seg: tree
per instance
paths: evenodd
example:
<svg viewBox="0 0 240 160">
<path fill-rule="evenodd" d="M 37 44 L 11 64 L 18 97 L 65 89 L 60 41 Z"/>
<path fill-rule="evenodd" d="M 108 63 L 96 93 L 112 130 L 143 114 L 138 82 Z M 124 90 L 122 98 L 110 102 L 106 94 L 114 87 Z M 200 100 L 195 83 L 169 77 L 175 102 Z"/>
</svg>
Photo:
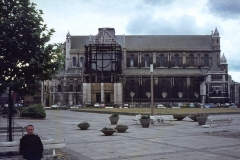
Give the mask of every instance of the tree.
<svg viewBox="0 0 240 160">
<path fill-rule="evenodd" d="M 28 0 L 2 0 L 0 3 L 1 8 L 0 13 L 0 20 L 1 18 L 0 29 L 1 33 L 0 36 L 0 95 L 7 87 L 11 87 L 11 90 L 17 91 L 19 93 L 24 94 L 28 94 L 34 91 L 36 84 L 44 80 L 51 79 L 56 73 L 59 65 L 57 59 L 58 59 L 56 54 L 58 47 L 54 48 L 58 44 L 50 44 L 46 46 L 46 44 L 50 39 L 51 35 L 55 32 L 54 29 L 47 29 L 47 25 L 43 24 L 43 20 L 41 16 L 43 14 L 42 10 L 38 10 L 35 8 L 36 4 L 32 3 Z"/>
<path fill-rule="evenodd" d="M 54 29 L 47 30 L 47 24 L 43 24 L 43 20 L 41 16 L 43 14 L 42 10 L 38 10 L 35 8 L 36 4 L 32 3 L 28 0 L 1 0 L 0 3 L 0 32 L 1 30 L 0 39 L 0 94 L 4 92 L 8 86 L 9 88 L 9 107 L 8 136 L 9 136 L 8 140 L 12 142 L 12 120 L 13 106 L 11 98 L 11 90 L 20 93 L 21 95 L 30 93 L 37 89 L 39 82 L 44 80 L 51 79 L 55 74 L 57 70 L 58 64 L 56 60 L 54 45 L 45 45 L 50 39 L 51 35 L 55 32 Z"/>
</svg>

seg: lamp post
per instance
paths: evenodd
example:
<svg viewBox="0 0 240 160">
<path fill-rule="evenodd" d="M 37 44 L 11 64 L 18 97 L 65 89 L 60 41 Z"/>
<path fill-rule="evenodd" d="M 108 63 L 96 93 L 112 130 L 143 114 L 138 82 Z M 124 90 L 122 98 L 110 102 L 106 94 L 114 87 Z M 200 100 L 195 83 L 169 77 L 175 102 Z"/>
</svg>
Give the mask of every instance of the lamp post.
<svg viewBox="0 0 240 160">
<path fill-rule="evenodd" d="M 154 114 L 154 107 L 153 100 L 154 102 L 153 98 L 154 94 L 153 96 L 153 64 L 150 64 L 151 80 L 151 113 L 152 117 Z"/>
<path fill-rule="evenodd" d="M 135 93 L 131 91 L 130 94 L 130 95 L 132 99 L 132 108 L 133 106 L 133 98 L 135 94 Z"/>
</svg>

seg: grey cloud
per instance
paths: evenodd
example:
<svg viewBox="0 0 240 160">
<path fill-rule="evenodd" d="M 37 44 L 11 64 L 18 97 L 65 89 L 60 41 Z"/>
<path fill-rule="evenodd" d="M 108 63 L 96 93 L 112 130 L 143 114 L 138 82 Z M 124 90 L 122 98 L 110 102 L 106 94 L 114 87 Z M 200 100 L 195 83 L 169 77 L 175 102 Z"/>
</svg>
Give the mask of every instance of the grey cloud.
<svg viewBox="0 0 240 160">
<path fill-rule="evenodd" d="M 236 18 L 240 16 L 240 1 L 238 0 L 209 0 L 207 4 L 208 7 L 209 5 L 209 11 L 215 15 L 220 17 L 224 19 L 232 19 Z"/>
<path fill-rule="evenodd" d="M 167 19 L 163 17 L 157 19 L 153 19 L 150 14 L 146 15 L 147 14 L 143 15 L 140 15 L 136 16 L 130 20 L 128 25 L 126 27 L 126 31 L 130 34 L 150 34 L 154 35 L 158 34 L 163 35 L 189 35 L 193 34 L 196 35 L 207 34 L 211 35 L 211 30 L 212 30 L 221 25 L 208 23 L 203 26 L 205 27 L 200 27 L 196 25 L 197 19 L 196 20 L 195 17 L 185 15 L 181 17 L 172 17 L 168 19 Z"/>
</svg>

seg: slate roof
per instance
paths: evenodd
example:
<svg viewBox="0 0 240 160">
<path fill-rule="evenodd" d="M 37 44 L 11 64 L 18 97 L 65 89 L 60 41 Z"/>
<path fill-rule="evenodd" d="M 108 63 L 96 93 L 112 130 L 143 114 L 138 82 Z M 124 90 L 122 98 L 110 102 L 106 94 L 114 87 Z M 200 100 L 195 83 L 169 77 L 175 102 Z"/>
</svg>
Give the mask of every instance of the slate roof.
<svg viewBox="0 0 240 160">
<path fill-rule="evenodd" d="M 214 61 L 212 65 L 209 70 L 210 71 L 222 71 L 217 65 Z"/>
<path fill-rule="evenodd" d="M 134 36 L 126 36 L 125 40 L 126 44 L 126 48 L 129 50 L 144 50 L 148 51 L 157 50 L 155 51 L 164 50 L 212 50 L 212 37 L 209 35 L 138 35 Z"/>
<path fill-rule="evenodd" d="M 184 76 L 203 76 L 205 72 L 206 73 L 208 69 L 189 68 L 188 69 L 180 68 L 160 68 L 162 69 L 158 68 L 153 70 L 153 75 L 156 76 L 171 76 L 175 75 Z M 150 73 L 150 69 L 148 68 L 143 68 L 139 69 L 133 68 L 127 68 L 123 70 L 122 75 L 128 76 L 143 75 L 141 76 L 148 75 L 149 77 Z"/>
<path fill-rule="evenodd" d="M 77 49 L 84 50 L 84 45 L 89 41 L 89 37 L 91 36 L 71 36 L 71 49 Z"/>
<path fill-rule="evenodd" d="M 82 69 L 83 68 L 68 68 L 67 72 L 65 73 L 68 74 L 80 74 Z"/>
<path fill-rule="evenodd" d="M 209 35 L 126 35 L 125 38 L 125 45 L 123 45 L 124 41 L 124 35 L 116 35 L 115 37 L 122 47 L 127 49 L 129 51 L 185 51 L 211 51 L 213 50 L 212 45 L 212 37 Z M 71 36 L 71 49 L 77 49 L 84 50 L 84 46 L 89 40 L 90 36 Z"/>
</svg>

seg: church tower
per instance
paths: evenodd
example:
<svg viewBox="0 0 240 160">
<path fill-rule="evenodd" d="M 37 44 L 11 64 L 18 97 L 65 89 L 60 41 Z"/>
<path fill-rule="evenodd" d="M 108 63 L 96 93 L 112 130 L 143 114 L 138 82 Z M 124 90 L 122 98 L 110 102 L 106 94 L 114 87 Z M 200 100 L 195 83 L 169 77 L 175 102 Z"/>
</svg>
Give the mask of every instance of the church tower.
<svg viewBox="0 0 240 160">
<path fill-rule="evenodd" d="M 222 71 L 225 71 L 225 73 L 228 73 L 228 66 L 226 56 L 225 58 L 224 52 L 220 60 L 220 67 Z"/>
<path fill-rule="evenodd" d="M 65 69 L 69 68 L 70 66 L 69 62 L 70 60 L 70 56 L 71 42 L 71 36 L 69 32 L 69 30 L 66 36 L 66 55 L 65 59 L 66 57 L 65 62 Z"/>
<path fill-rule="evenodd" d="M 220 40 L 219 33 L 217 29 L 217 27 L 212 35 L 213 43 L 213 49 L 216 50 L 220 50 Z"/>
</svg>

